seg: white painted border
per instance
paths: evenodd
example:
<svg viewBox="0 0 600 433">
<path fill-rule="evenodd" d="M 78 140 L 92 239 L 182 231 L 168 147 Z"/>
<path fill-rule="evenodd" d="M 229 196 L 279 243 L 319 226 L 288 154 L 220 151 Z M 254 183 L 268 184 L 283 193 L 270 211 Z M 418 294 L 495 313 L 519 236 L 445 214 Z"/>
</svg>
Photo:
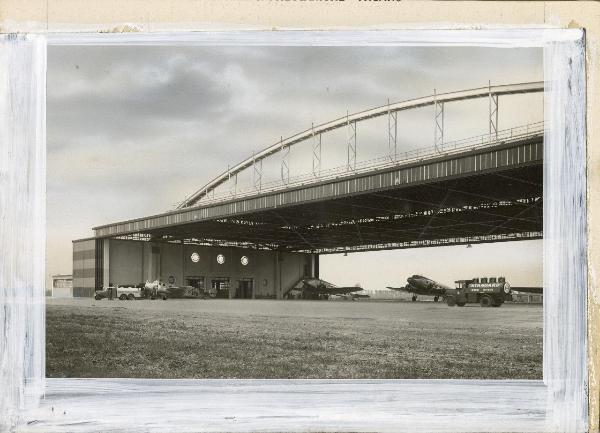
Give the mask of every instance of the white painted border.
<svg viewBox="0 0 600 433">
<path fill-rule="evenodd" d="M 557 431 L 585 431 L 587 427 L 587 244 L 585 118 L 586 99 L 584 45 L 582 40 L 573 43 L 551 42 L 544 47 L 544 66 L 546 94 L 544 115 L 547 129 L 544 140 L 544 381 L 548 387 L 548 408 L 550 425 Z"/>
<path fill-rule="evenodd" d="M 0 427 L 29 431 L 288 431 L 313 430 L 374 431 L 583 431 L 587 430 L 586 359 L 586 284 L 584 68 L 583 31 L 536 29 L 305 32 L 307 31 L 162 33 L 150 34 L 54 34 L 23 37 L 6 36 L 0 40 L 0 219 L 0 251 L 12 251 L 0 256 L 0 319 L 4 332 L 0 337 Z M 63 45 L 137 44 L 142 45 L 358 45 L 543 47 L 549 88 L 546 98 L 546 122 L 553 127 L 545 138 L 545 230 L 550 242 L 545 242 L 544 381 L 354 381 L 350 380 L 328 381 L 101 380 L 43 379 L 44 351 L 44 259 L 45 219 L 43 203 L 45 198 L 45 38 L 50 44 Z M 40 404 L 26 398 L 44 395 Z M 123 402 L 135 402 L 133 408 L 122 409 Z"/>
<path fill-rule="evenodd" d="M 43 37 L 16 35 L 0 36 L 0 432 L 7 425 L 17 423 L 21 411 L 33 404 L 43 389 L 45 372 L 45 262 L 46 218 L 45 211 L 46 159 L 45 112 L 46 42 Z"/>
<path fill-rule="evenodd" d="M 224 31 L 133 33 L 51 33 L 47 35 L 49 45 L 157 45 L 254 46 L 442 46 L 455 47 L 476 46 L 505 48 L 514 47 L 546 47 L 549 43 L 564 42 L 570 43 L 582 38 L 582 31 L 578 29 L 566 29 L 515 28 L 491 30 L 367 30 L 345 31 L 304 31 L 300 30 L 278 31 Z"/>
</svg>

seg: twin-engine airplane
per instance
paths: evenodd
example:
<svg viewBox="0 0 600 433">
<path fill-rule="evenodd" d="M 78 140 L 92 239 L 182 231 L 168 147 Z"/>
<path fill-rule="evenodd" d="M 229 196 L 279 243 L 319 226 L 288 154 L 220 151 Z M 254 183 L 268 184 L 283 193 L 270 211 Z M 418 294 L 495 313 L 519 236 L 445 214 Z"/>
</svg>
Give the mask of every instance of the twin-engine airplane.
<svg viewBox="0 0 600 433">
<path fill-rule="evenodd" d="M 202 293 L 197 288 L 190 286 L 183 286 L 179 287 L 165 284 L 157 280 L 153 282 L 146 281 L 144 288 L 147 293 L 147 297 L 153 299 L 157 298 L 165 300 L 171 298 L 177 299 L 186 298 L 205 298 L 204 293 Z"/>
<path fill-rule="evenodd" d="M 454 290 L 452 288 L 420 275 L 413 275 L 407 279 L 407 285 L 403 287 L 386 287 L 389 289 L 397 291 L 405 291 L 413 294 L 412 299 L 414 303 L 417 299 L 418 295 L 434 296 L 434 302 L 437 302 L 441 296 L 444 300 L 447 292 Z"/>
<path fill-rule="evenodd" d="M 364 290 L 360 286 L 340 287 L 319 278 L 301 278 L 287 294 L 287 298 L 318 299 L 327 299 L 331 296 L 339 296 L 348 299 L 356 300 L 356 299 L 370 297 L 367 295 L 356 293 Z"/>
<path fill-rule="evenodd" d="M 434 296 L 434 302 L 438 302 L 439 298 L 445 299 L 448 295 L 453 293 L 455 289 L 420 275 L 413 275 L 407 279 L 407 285 L 403 287 L 386 287 L 389 289 L 400 291 L 405 291 L 413 294 L 412 299 L 413 302 L 417 300 L 417 295 Z M 539 287 L 512 287 L 513 291 L 538 294 L 543 293 L 543 288 Z"/>
</svg>

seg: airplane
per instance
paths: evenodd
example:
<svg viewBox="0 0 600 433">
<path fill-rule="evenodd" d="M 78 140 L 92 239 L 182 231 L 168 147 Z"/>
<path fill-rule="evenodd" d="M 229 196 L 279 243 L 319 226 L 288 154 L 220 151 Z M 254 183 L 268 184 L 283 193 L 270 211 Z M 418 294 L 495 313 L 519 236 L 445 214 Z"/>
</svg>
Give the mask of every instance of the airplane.
<svg viewBox="0 0 600 433">
<path fill-rule="evenodd" d="M 204 299 L 205 295 L 197 288 L 190 286 L 182 286 L 182 287 L 167 285 L 157 280 L 153 282 L 146 281 L 144 288 L 147 292 L 149 297 L 153 299 L 157 298 L 165 300 L 170 298 L 177 299 L 183 299 L 192 298 L 190 299 L 200 298 Z"/>
<path fill-rule="evenodd" d="M 301 279 L 290 289 L 286 295 L 286 297 L 291 298 L 299 297 L 303 299 L 328 299 L 331 295 L 344 296 L 348 296 L 354 299 L 368 296 L 355 293 L 363 290 L 360 286 L 340 287 L 319 278 L 314 278 L 306 277 Z"/>
<path fill-rule="evenodd" d="M 438 302 L 439 298 L 445 299 L 447 292 L 455 290 L 450 287 L 420 275 L 413 275 L 407 279 L 407 285 L 403 287 L 386 287 L 389 289 L 397 291 L 405 291 L 413 294 L 412 301 L 415 302 L 418 295 L 434 296 L 434 302 Z"/>
</svg>

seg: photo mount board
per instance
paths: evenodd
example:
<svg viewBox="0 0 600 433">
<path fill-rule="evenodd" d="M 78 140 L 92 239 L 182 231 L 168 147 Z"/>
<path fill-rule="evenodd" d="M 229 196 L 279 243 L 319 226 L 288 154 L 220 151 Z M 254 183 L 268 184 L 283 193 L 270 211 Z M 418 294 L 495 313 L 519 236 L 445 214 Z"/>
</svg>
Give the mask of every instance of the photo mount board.
<svg viewBox="0 0 600 433">
<path fill-rule="evenodd" d="M 0 321 L 5 329 L 0 339 L 0 412 L 3 425 L 25 431 L 315 431 L 551 431 L 578 432 L 587 430 L 587 334 L 586 311 L 587 289 L 586 232 L 585 51 L 582 30 L 506 29 L 502 30 L 455 30 L 279 32 L 192 32 L 188 33 L 3 35 L 0 40 L 0 109 L 1 115 L 0 134 L 0 250 L 12 252 L 0 258 Z M 162 380 L 140 379 L 44 379 L 45 175 L 45 95 L 46 45 L 217 45 L 436 46 L 539 47 L 544 48 L 545 98 L 545 120 L 550 126 L 545 134 L 544 177 L 544 381 L 413 380 Z"/>
</svg>

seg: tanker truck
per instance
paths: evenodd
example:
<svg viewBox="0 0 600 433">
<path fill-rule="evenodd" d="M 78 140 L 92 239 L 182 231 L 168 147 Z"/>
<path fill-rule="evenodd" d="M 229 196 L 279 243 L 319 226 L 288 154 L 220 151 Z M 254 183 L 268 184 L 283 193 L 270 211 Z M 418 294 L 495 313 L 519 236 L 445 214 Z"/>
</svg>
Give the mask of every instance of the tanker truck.
<svg viewBox="0 0 600 433">
<path fill-rule="evenodd" d="M 478 303 L 483 307 L 499 307 L 506 301 L 512 300 L 510 283 L 506 282 L 504 277 L 495 278 L 495 276 L 490 278 L 475 278 L 468 280 L 461 280 L 455 281 L 455 289 L 446 292 L 446 301 L 448 306 L 464 306 L 468 303 Z"/>
</svg>

